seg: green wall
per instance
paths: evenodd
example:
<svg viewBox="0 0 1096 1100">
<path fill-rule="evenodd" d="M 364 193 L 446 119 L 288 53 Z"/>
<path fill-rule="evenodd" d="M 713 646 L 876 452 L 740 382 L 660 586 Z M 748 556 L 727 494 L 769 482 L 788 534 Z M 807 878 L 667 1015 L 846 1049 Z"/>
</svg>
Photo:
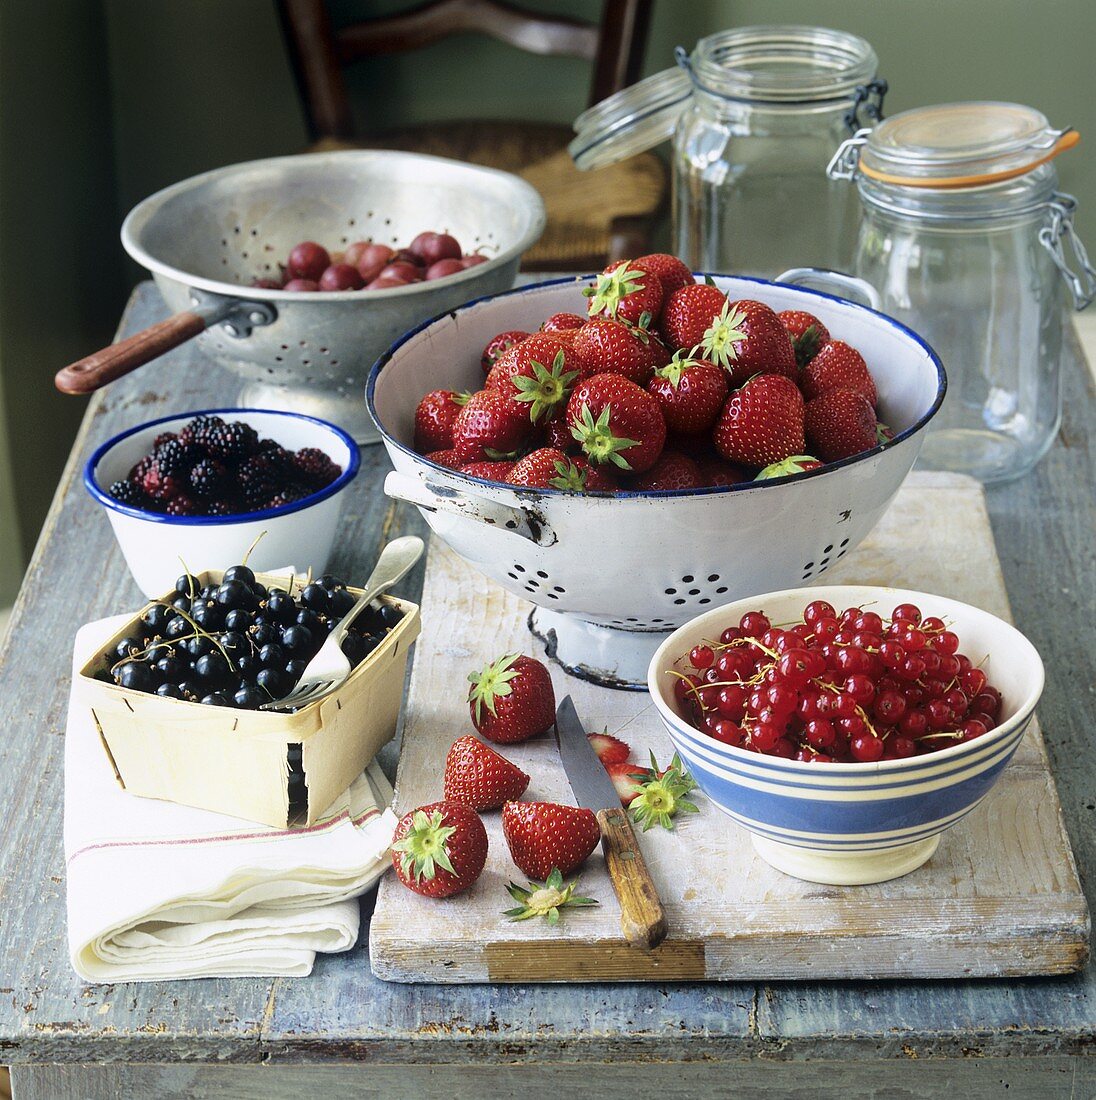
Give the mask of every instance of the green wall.
<svg viewBox="0 0 1096 1100">
<path fill-rule="evenodd" d="M 122 216 L 136 201 L 161 186 L 218 164 L 298 150 L 306 143 L 303 125 L 271 0 L 5 0 L 0 7 L 0 407 L 7 432 L 24 555 L 33 543 L 85 402 L 54 395 L 50 379 L 56 368 L 108 338 L 138 270 L 124 260 L 116 236 Z M 672 49 L 720 28 L 759 22 L 811 22 L 855 31 L 873 41 L 891 88 L 888 111 L 959 98 L 1012 99 L 1040 107 L 1056 125 L 1074 125 L 1088 140 L 1059 162 L 1063 187 L 1081 198 L 1080 230 L 1096 250 L 1096 85 L 1090 53 L 1096 38 L 1095 0 L 784 0 L 658 0 L 645 68 L 652 73 L 672 64 Z M 522 116 L 569 122 L 585 105 L 589 71 L 577 61 L 530 59 L 493 41 L 462 36 L 411 55 L 384 57 L 352 73 L 351 82 L 362 123 L 379 128 L 428 118 Z M 0 452 L 0 602 L 4 597 L 15 527 L 5 503 L 5 458 Z M 331 0 L 336 20 L 403 9 L 412 0 Z M 592 18 L 601 8 L 597 0 L 519 0 L 529 7 Z"/>
</svg>

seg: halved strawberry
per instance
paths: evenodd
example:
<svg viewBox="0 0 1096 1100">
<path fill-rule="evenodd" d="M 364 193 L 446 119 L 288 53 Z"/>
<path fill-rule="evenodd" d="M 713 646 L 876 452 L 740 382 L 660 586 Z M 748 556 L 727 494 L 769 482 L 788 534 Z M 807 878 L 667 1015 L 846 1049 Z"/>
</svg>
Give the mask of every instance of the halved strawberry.
<svg viewBox="0 0 1096 1100">
<path fill-rule="evenodd" d="M 649 320 L 657 317 L 663 301 L 663 289 L 659 278 L 653 273 L 649 274 L 630 261 L 619 261 L 609 265 L 597 278 L 595 286 L 582 291 L 589 298 L 588 313 L 591 318 L 602 317 L 639 324 L 645 315 Z"/>
<path fill-rule="evenodd" d="M 826 462 L 833 462 L 873 448 L 878 444 L 875 414 L 870 402 L 858 391 L 843 389 L 834 389 L 825 392 L 807 402 L 805 409 L 805 429 L 814 451 Z"/>
<path fill-rule="evenodd" d="M 541 662 L 530 656 L 512 653 L 505 655 L 478 672 L 469 674 L 470 688 L 468 698 L 471 717 L 478 732 L 492 742 L 506 744 L 522 742 L 549 729 L 555 721 L 555 703 L 554 690 L 548 670 Z"/>
<path fill-rule="evenodd" d="M 581 358 L 572 348 L 551 333 L 538 333 L 515 345 L 502 354 L 487 377 L 486 388 L 502 393 L 526 409 L 529 419 L 535 423 L 545 422 L 563 407 L 580 372 Z"/>
<path fill-rule="evenodd" d="M 485 347 L 481 356 L 481 366 L 486 376 L 501 355 L 512 346 L 527 338 L 530 334 L 522 330 L 509 330 L 498 334 L 491 339 Z"/>
<path fill-rule="evenodd" d="M 692 349 L 701 343 L 705 333 L 720 315 L 727 303 L 727 297 L 717 287 L 704 283 L 690 282 L 671 293 L 663 308 L 659 325 L 668 345 L 673 349 Z"/>
<path fill-rule="evenodd" d="M 714 431 L 713 440 L 720 455 L 729 461 L 743 465 L 762 468 L 805 450 L 803 398 L 796 384 L 781 374 L 763 374 L 753 378 L 729 397 Z"/>
<path fill-rule="evenodd" d="M 690 284 L 695 280 L 689 267 L 676 256 L 662 253 L 643 255 L 632 262 L 633 266 L 657 277 L 663 288 L 664 300 L 682 286 Z"/>
<path fill-rule="evenodd" d="M 567 416 L 571 431 L 592 463 L 611 464 L 626 472 L 641 472 L 653 466 L 663 448 L 666 432 L 665 422 L 656 400 L 638 385 L 617 374 L 598 374 L 576 387 L 568 404 Z"/>
<path fill-rule="evenodd" d="M 646 387 L 659 403 L 668 429 L 675 432 L 693 434 L 705 432 L 713 426 L 728 395 L 727 373 L 711 363 L 677 352 L 667 365 L 656 370 Z"/>
<path fill-rule="evenodd" d="M 777 314 L 792 340 L 798 366 L 802 367 L 812 358 L 823 344 L 830 340 L 830 334 L 826 326 L 811 313 L 799 310 L 787 310 Z"/>
<path fill-rule="evenodd" d="M 530 777 L 514 764 L 471 735 L 466 735 L 457 739 L 450 748 L 444 765 L 443 780 L 445 799 L 462 803 L 477 811 L 498 808 L 506 802 L 520 798 L 529 785 Z"/>
<path fill-rule="evenodd" d="M 607 734 L 607 730 L 600 733 L 591 733 L 587 735 L 589 741 L 600 761 L 606 766 L 616 763 L 620 763 L 627 760 L 630 753 L 630 748 L 626 743 L 612 735 Z"/>
<path fill-rule="evenodd" d="M 502 811 L 503 834 L 515 863 L 531 879 L 546 880 L 555 868 L 565 875 L 581 865 L 597 846 L 600 839 L 600 829 L 595 814 L 588 809 L 551 803 L 510 801 L 504 805 Z"/>
<path fill-rule="evenodd" d="M 645 385 L 654 371 L 669 355 L 659 339 L 645 328 L 607 319 L 596 319 L 587 323 L 575 333 L 573 349 L 581 358 L 581 371 L 583 379 L 602 373 L 618 374 L 640 385 Z"/>
<path fill-rule="evenodd" d="M 412 891 L 433 898 L 449 897 L 468 889 L 478 878 L 486 862 L 488 839 L 485 827 L 474 810 L 456 801 L 438 801 L 411 811 L 400 818 L 393 835 L 392 860 L 398 880 Z"/>
<path fill-rule="evenodd" d="M 625 762 L 620 762 L 604 765 L 611 779 L 623 806 L 628 807 L 641 791 L 645 770 L 638 765 Z"/>
<path fill-rule="evenodd" d="M 703 486 L 704 481 L 697 463 L 692 459 L 682 454 L 664 450 L 652 468 L 632 479 L 629 487 L 634 490 L 647 492 L 695 489 Z"/>
<path fill-rule="evenodd" d="M 414 447 L 420 454 L 449 449 L 453 446 L 452 427 L 457 416 L 471 395 L 442 389 L 438 389 L 426 394 L 420 402 L 416 410 L 414 424 Z"/>
<path fill-rule="evenodd" d="M 841 340 L 831 340 L 822 347 L 802 371 L 801 382 L 803 392 L 808 401 L 829 390 L 846 389 L 860 392 L 874 407 L 877 403 L 877 393 L 873 378 L 862 355 L 854 348 Z"/>
<path fill-rule="evenodd" d="M 482 390 L 472 395 L 453 422 L 453 447 L 463 460 L 472 461 L 501 457 L 517 451 L 531 434 L 532 424 L 525 408 L 497 390 Z"/>
</svg>

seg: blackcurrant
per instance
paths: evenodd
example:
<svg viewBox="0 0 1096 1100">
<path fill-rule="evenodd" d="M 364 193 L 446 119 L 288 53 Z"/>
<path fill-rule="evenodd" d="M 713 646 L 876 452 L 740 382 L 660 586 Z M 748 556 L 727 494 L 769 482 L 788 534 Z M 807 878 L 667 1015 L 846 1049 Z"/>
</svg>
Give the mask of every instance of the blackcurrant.
<svg viewBox="0 0 1096 1100">
<path fill-rule="evenodd" d="M 257 656 L 249 653 L 236 659 L 234 663 L 239 674 L 244 680 L 251 679 L 255 676 L 262 667 Z"/>
<path fill-rule="evenodd" d="M 354 596 L 344 588 L 331 592 L 328 613 L 336 619 L 342 619 L 352 608 L 356 601 Z"/>
<path fill-rule="evenodd" d="M 198 625 L 204 630 L 211 632 L 219 631 L 224 626 L 224 614 L 222 609 L 214 603 L 201 603 L 192 610 L 191 616 Z"/>
<path fill-rule="evenodd" d="M 253 620 L 252 613 L 244 609 L 232 609 L 226 614 L 224 623 L 226 631 L 233 631 L 246 632 L 251 625 Z"/>
<path fill-rule="evenodd" d="M 141 617 L 141 621 L 151 635 L 163 634 L 169 619 L 176 617 L 175 611 L 162 604 L 154 604 L 146 610 Z"/>
<path fill-rule="evenodd" d="M 249 629 L 250 636 L 255 645 L 259 647 L 277 642 L 280 636 L 278 630 L 273 624 L 267 623 L 258 623 Z"/>
<path fill-rule="evenodd" d="M 321 587 L 330 592 L 340 588 L 345 588 L 345 584 L 332 574 L 324 574 L 317 582 Z"/>
<path fill-rule="evenodd" d="M 314 631 L 319 629 L 322 625 L 322 621 L 318 613 L 306 608 L 298 611 L 295 620 L 298 625 L 303 626 Z"/>
<path fill-rule="evenodd" d="M 194 632 L 194 626 L 182 615 L 178 615 L 166 625 L 164 632 L 164 637 L 168 639 L 178 639 Z"/>
<path fill-rule="evenodd" d="M 185 698 L 194 701 L 199 700 L 206 693 L 206 688 L 197 680 L 188 678 L 178 685 L 180 691 Z"/>
<path fill-rule="evenodd" d="M 386 603 L 381 606 L 380 616 L 381 620 L 386 627 L 390 628 L 399 623 L 403 616 L 402 611 L 395 604 Z"/>
<path fill-rule="evenodd" d="M 198 578 L 185 572 L 175 581 L 175 591 L 181 595 L 189 598 L 196 594 L 200 591 L 201 586 Z"/>
<path fill-rule="evenodd" d="M 286 627 L 282 636 L 282 645 L 289 655 L 296 657 L 300 657 L 310 653 L 314 650 L 313 634 L 308 628 L 297 625 Z"/>
<path fill-rule="evenodd" d="M 216 591 L 215 598 L 220 607 L 226 611 L 236 609 L 254 610 L 258 608 L 259 602 L 255 595 L 247 584 L 238 581 L 228 581 L 219 586 Z"/>
<path fill-rule="evenodd" d="M 229 666 L 222 653 L 218 649 L 200 656 L 194 664 L 194 671 L 200 679 L 210 682 L 221 682 L 229 674 Z"/>
<path fill-rule="evenodd" d="M 155 673 L 161 682 L 176 685 L 181 680 L 186 668 L 176 656 L 165 656 L 155 662 L 154 667 Z"/>
<path fill-rule="evenodd" d="M 270 701 L 268 694 L 255 685 L 247 684 L 240 688 L 234 693 L 233 700 L 236 706 L 242 709 L 257 709 L 262 704 Z"/>
<path fill-rule="evenodd" d="M 156 690 L 157 696 L 182 700 L 184 698 L 183 693 L 177 684 L 166 682 L 161 684 Z"/>
<path fill-rule="evenodd" d="M 269 667 L 261 669 L 255 681 L 258 687 L 265 690 L 273 700 L 283 697 L 288 691 L 290 687 L 287 676 L 282 667 Z"/>
<path fill-rule="evenodd" d="M 120 666 L 115 672 L 115 680 L 121 687 L 143 692 L 152 692 L 156 686 L 154 677 L 151 669 L 147 664 L 136 661 L 130 661 Z"/>
<path fill-rule="evenodd" d="M 291 681 L 294 685 L 298 681 L 304 672 L 307 666 L 307 661 L 299 658 L 290 660 L 285 664 L 285 670 Z"/>
<path fill-rule="evenodd" d="M 284 665 L 287 659 L 287 655 L 284 649 L 281 645 L 274 643 L 270 643 L 262 647 L 259 652 L 259 660 L 261 665 L 265 668 L 271 668 L 280 667 Z"/>
<path fill-rule="evenodd" d="M 125 660 L 132 657 L 144 649 L 144 642 L 140 637 L 134 636 L 127 636 L 118 642 L 114 650 L 115 657 L 119 660 Z"/>
<path fill-rule="evenodd" d="M 268 596 L 265 607 L 265 614 L 268 620 L 284 625 L 292 624 L 297 614 L 296 605 L 288 594 L 274 592 Z"/>
<path fill-rule="evenodd" d="M 200 702 L 205 705 L 230 706 L 228 699 L 220 692 L 214 692 L 201 697 Z"/>
<path fill-rule="evenodd" d="M 299 601 L 306 607 L 316 611 L 328 611 L 331 594 L 317 583 L 311 583 L 302 590 Z"/>
<path fill-rule="evenodd" d="M 253 571 L 245 565 L 237 565 L 231 567 L 224 572 L 223 578 L 225 582 L 240 581 L 249 586 L 255 585 L 255 575 Z"/>
<path fill-rule="evenodd" d="M 185 652 L 190 658 L 195 660 L 208 653 L 213 649 L 213 644 L 210 638 L 205 636 L 195 636 L 187 639 L 181 643 Z"/>
</svg>

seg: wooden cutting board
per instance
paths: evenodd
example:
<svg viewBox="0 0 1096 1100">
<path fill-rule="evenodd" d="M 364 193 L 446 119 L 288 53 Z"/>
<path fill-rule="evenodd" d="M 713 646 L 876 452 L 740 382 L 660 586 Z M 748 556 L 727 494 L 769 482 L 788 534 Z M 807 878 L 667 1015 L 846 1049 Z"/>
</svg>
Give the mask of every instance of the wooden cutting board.
<svg viewBox="0 0 1096 1100">
<path fill-rule="evenodd" d="M 513 904 L 504 887 L 510 881 L 526 882 L 509 858 L 497 811 L 483 814 L 491 843 L 486 869 L 471 891 L 443 902 L 422 899 L 388 876 L 382 881 L 370 930 L 370 959 L 375 974 L 388 981 L 441 983 L 642 980 L 749 980 L 1049 975 L 1075 971 L 1088 960 L 1089 919 L 1037 720 L 987 801 L 946 833 L 929 863 L 903 878 L 876 886 L 828 887 L 792 879 L 770 867 L 755 854 L 748 834 L 697 793 L 700 813 L 680 817 L 673 833 L 656 828 L 639 836 L 645 856 L 667 911 L 670 935 L 661 947 L 648 953 L 631 947 L 620 936 L 618 907 L 599 849 L 581 870 L 582 892 L 599 900 L 600 907 L 566 912 L 555 929 L 542 920 L 511 923 L 501 912 Z M 397 783 L 397 812 L 441 798 L 443 758 L 454 738 L 472 731 L 465 702 L 466 674 L 507 651 L 541 652 L 525 625 L 530 605 L 489 581 L 436 540 L 431 545 L 422 603 L 423 628 L 414 662 Z M 1007 598 L 980 485 L 969 478 L 947 474 L 912 474 L 874 534 L 827 575 L 825 582 L 894 585 L 956 598 L 1009 618 Z M 605 727 L 630 743 L 635 761 L 645 761 L 649 747 L 665 762 L 673 751 L 646 694 L 594 687 L 550 665 L 558 697 L 570 692 L 590 731 Z M 551 735 L 503 751 L 533 778 L 526 799 L 574 803 Z"/>
</svg>

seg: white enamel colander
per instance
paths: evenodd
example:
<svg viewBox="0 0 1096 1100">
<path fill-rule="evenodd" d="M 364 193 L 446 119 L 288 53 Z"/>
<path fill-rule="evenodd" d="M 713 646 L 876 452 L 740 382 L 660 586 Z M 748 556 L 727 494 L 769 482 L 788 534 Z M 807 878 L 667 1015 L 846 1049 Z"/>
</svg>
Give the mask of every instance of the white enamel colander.
<svg viewBox="0 0 1096 1100">
<path fill-rule="evenodd" d="M 366 400 L 395 468 L 385 482 L 386 493 L 417 505 L 436 534 L 490 578 L 534 605 L 529 625 L 559 662 L 575 674 L 620 687 L 645 688 L 648 662 L 665 635 L 700 612 L 759 593 L 808 584 L 857 546 L 883 514 L 918 456 L 927 425 L 942 403 L 947 381 L 938 357 L 916 333 L 874 310 L 828 294 L 777 282 L 715 275 L 715 283 L 732 298 L 757 298 L 779 310 L 804 309 L 816 315 L 834 335 L 861 350 L 876 380 L 881 418 L 896 432 L 893 439 L 867 452 L 804 475 L 721 488 L 664 492 L 579 495 L 493 484 L 430 463 L 412 449 L 414 413 L 421 396 L 436 388 L 464 390 L 482 387 L 481 349 L 494 334 L 507 329 L 535 330 L 551 313 L 586 310 L 582 290 L 593 278 L 563 279 L 484 298 L 441 316 L 405 336 L 372 368 Z M 811 272 L 814 284 L 828 281 L 847 293 L 850 279 Z"/>
</svg>

